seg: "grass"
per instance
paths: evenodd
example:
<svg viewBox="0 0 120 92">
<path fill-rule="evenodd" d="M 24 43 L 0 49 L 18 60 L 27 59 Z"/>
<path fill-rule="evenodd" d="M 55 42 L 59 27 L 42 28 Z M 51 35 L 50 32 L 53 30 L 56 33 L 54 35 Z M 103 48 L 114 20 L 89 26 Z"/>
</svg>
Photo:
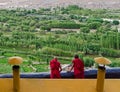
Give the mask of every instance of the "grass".
<svg viewBox="0 0 120 92">
<path fill-rule="evenodd" d="M 12 66 L 11 66 L 8 64 L 0 64 L 0 74 L 8 73 L 12 73 Z"/>
<path fill-rule="evenodd" d="M 35 67 L 37 69 L 36 72 L 44 72 L 42 71 L 46 72 L 49 71 L 48 67 L 49 69 L 49 65 L 45 64 L 40 64 L 42 65 L 38 64 L 40 65 L 33 65 L 33 67 Z"/>
<path fill-rule="evenodd" d="M 22 73 L 29 72 L 48 72 L 49 70 L 49 63 L 52 58 L 51 57 L 47 60 L 49 61 L 47 65 L 46 58 L 47 57 L 43 57 L 43 60 L 42 57 L 36 57 L 37 59 L 35 60 L 30 60 L 30 58 L 29 58 L 24 54 L 20 54 L 20 53 L 16 55 L 22 57 L 24 61 L 23 62 L 20 66 L 20 70 Z M 5 55 L 0 56 L 0 72 L 1 74 L 6 73 L 12 73 L 12 66 L 8 64 L 8 58 L 15 55 L 13 54 L 15 53 L 5 53 Z M 109 58 L 112 62 L 113 63 L 108 66 L 115 67 L 120 67 L 120 58 L 112 58 L 106 57 Z M 70 64 L 73 58 L 73 57 L 66 58 L 64 57 L 65 58 L 61 57 L 63 58 L 58 58 L 59 62 L 62 64 Z M 30 63 L 32 62 L 36 61 L 34 62 L 38 61 L 39 62 L 38 64 Z M 97 57 L 99 56 L 94 56 L 95 55 L 91 56 L 88 57 L 92 58 Z M 29 67 L 32 65 L 33 68 Z M 40 62 L 38 59 L 41 59 Z M 34 68 L 37 70 L 32 69 Z M 85 55 L 84 57 L 86 57 Z"/>
</svg>

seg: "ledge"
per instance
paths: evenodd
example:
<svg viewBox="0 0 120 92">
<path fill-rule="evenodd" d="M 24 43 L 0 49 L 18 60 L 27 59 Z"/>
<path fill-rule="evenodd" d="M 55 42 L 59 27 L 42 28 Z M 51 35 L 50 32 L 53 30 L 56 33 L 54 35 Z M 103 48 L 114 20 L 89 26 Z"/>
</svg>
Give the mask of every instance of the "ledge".
<svg viewBox="0 0 120 92">
<path fill-rule="evenodd" d="M 20 76 L 22 78 L 50 78 L 50 72 L 40 72 L 36 73 L 21 73 Z M 107 69 L 106 70 L 106 78 L 120 78 L 120 68 L 109 68 Z M 97 78 L 97 69 L 93 69 L 89 70 L 85 70 L 85 78 L 87 79 L 88 78 L 92 79 Z M 61 72 L 61 77 L 64 78 L 73 78 L 73 72 L 67 72 L 63 71 L 65 72 Z M 12 78 L 13 77 L 12 74 L 0 74 L 0 78 Z"/>
</svg>

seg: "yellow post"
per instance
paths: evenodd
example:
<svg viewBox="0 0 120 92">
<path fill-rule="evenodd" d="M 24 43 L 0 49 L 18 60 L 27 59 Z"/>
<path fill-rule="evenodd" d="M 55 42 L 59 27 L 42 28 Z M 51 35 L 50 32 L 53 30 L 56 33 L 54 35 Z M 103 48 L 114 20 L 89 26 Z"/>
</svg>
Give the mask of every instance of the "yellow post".
<svg viewBox="0 0 120 92">
<path fill-rule="evenodd" d="M 22 62 L 22 58 L 20 57 L 14 56 L 16 57 L 13 57 L 9 58 L 9 62 L 8 60 L 9 64 L 13 65 L 12 69 L 13 67 L 13 91 L 16 92 L 20 92 L 20 76 L 19 69 L 20 67 L 19 66 Z"/>
<path fill-rule="evenodd" d="M 104 84 L 105 74 L 105 67 L 103 66 L 98 66 L 98 70 L 97 79 L 97 85 L 96 86 L 97 92 L 103 92 L 104 88 Z"/>
<path fill-rule="evenodd" d="M 99 65 L 98 68 L 97 79 L 96 88 L 97 92 L 104 92 L 104 83 L 106 68 L 105 70 L 105 65 L 110 64 L 112 62 L 106 58 L 102 57 L 99 57 L 94 59 L 96 63 L 97 61 L 98 64 L 102 64 L 100 65 L 102 66 Z"/>
</svg>

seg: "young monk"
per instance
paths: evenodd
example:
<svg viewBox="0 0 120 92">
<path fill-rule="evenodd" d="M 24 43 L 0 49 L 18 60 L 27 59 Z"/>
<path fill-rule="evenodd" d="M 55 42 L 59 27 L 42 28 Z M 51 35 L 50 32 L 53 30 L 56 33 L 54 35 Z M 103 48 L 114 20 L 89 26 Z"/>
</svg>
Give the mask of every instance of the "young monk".
<svg viewBox="0 0 120 92">
<path fill-rule="evenodd" d="M 51 71 L 50 78 L 61 78 L 60 71 L 61 73 L 62 69 L 60 63 L 57 58 L 58 57 L 53 57 L 55 58 L 51 60 L 50 63 L 50 67 Z"/>
<path fill-rule="evenodd" d="M 84 64 L 82 60 L 77 56 L 79 55 L 75 55 L 73 60 L 72 61 L 72 66 L 70 70 L 71 72 L 74 67 L 74 78 L 84 78 Z"/>
</svg>

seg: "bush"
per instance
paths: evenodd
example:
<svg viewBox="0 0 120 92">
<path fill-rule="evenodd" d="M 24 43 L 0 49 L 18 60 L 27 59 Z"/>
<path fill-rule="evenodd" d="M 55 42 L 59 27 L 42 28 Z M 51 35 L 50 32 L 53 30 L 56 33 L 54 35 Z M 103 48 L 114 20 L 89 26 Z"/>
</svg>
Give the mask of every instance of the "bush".
<svg viewBox="0 0 120 92">
<path fill-rule="evenodd" d="M 74 10 L 81 9 L 79 6 L 75 5 L 70 5 L 66 8 L 69 10 Z"/>
<path fill-rule="evenodd" d="M 84 61 L 84 65 L 85 67 L 89 67 L 93 66 L 94 62 L 94 60 L 92 58 L 88 57 L 84 57 L 83 60 Z"/>
<path fill-rule="evenodd" d="M 99 22 L 91 22 L 93 23 L 89 23 L 88 26 L 90 29 L 96 29 L 100 27 L 101 25 L 101 23 Z"/>
<path fill-rule="evenodd" d="M 74 15 L 73 15 L 68 16 L 72 19 L 78 19 L 78 16 Z"/>
<path fill-rule="evenodd" d="M 120 60 L 115 60 L 109 65 L 112 67 L 120 67 Z"/>
<path fill-rule="evenodd" d="M 99 18 L 88 18 L 87 22 L 89 23 L 96 22 L 103 23 L 103 19 Z"/>
<path fill-rule="evenodd" d="M 74 53 L 67 51 L 66 51 L 59 49 L 47 47 L 43 47 L 45 48 L 42 48 L 41 53 L 45 54 L 58 56 L 62 56 L 66 57 L 73 56 Z"/>
<path fill-rule="evenodd" d="M 115 20 L 113 20 L 113 24 L 115 25 L 119 25 L 119 21 Z"/>
<path fill-rule="evenodd" d="M 80 17 L 79 20 L 79 22 L 86 22 L 87 20 L 87 18 L 85 17 Z"/>
<path fill-rule="evenodd" d="M 104 56 L 117 57 L 119 58 L 120 56 L 120 51 L 118 50 L 111 49 L 105 48 L 101 48 L 101 54 Z"/>
<path fill-rule="evenodd" d="M 79 29 L 81 25 L 80 24 L 72 23 L 53 23 L 49 25 L 52 27 L 50 28 L 60 28 L 73 29 Z"/>
<path fill-rule="evenodd" d="M 0 38 L 3 34 L 3 32 L 0 32 Z"/>
<path fill-rule="evenodd" d="M 51 29 L 51 27 L 45 26 L 41 26 L 40 28 L 41 30 L 45 30 L 50 31 Z"/>
<path fill-rule="evenodd" d="M 80 28 L 80 31 L 84 33 L 89 33 L 90 31 L 91 30 L 87 27 L 84 27 Z"/>
</svg>

